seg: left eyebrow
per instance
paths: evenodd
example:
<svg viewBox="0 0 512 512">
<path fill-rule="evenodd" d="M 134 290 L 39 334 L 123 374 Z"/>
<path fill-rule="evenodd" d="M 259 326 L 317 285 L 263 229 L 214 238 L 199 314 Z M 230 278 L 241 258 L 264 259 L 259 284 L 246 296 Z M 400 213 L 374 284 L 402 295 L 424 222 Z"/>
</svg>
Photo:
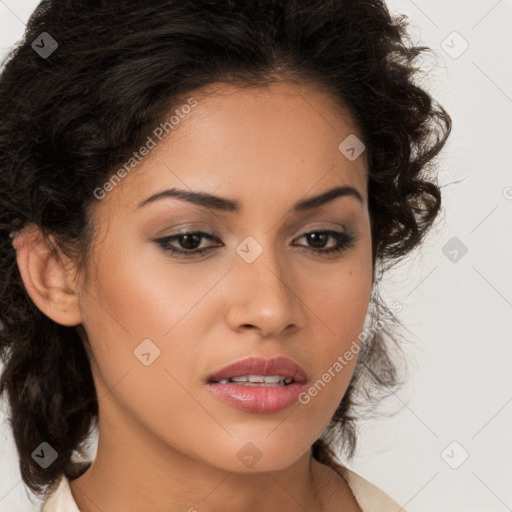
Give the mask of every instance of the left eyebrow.
<svg viewBox="0 0 512 512">
<path fill-rule="evenodd" d="M 137 209 L 141 208 L 151 203 L 164 198 L 177 198 L 203 207 L 230 212 L 239 213 L 243 210 L 239 201 L 209 194 L 210 193 L 188 191 L 175 188 L 170 188 L 154 194 L 141 202 L 137 205 Z M 312 197 L 304 199 L 296 203 L 293 207 L 293 212 L 301 212 L 317 208 L 339 197 L 355 197 L 361 204 L 365 204 L 361 194 L 356 188 L 349 186 L 339 186 Z"/>
</svg>

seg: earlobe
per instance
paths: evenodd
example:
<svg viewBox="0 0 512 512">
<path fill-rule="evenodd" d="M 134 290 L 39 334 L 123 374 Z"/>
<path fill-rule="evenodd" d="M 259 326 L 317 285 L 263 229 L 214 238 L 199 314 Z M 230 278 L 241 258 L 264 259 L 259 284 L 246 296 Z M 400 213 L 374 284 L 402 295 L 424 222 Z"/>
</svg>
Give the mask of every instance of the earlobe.
<svg viewBox="0 0 512 512">
<path fill-rule="evenodd" d="M 40 228 L 34 224 L 29 224 L 18 233 L 12 241 L 17 253 L 17 262 L 25 288 L 38 309 L 57 323 L 68 326 L 73 326 L 82 323 L 82 318 L 73 274 L 70 270 L 65 268 L 63 263 L 50 246 L 44 237 Z"/>
</svg>

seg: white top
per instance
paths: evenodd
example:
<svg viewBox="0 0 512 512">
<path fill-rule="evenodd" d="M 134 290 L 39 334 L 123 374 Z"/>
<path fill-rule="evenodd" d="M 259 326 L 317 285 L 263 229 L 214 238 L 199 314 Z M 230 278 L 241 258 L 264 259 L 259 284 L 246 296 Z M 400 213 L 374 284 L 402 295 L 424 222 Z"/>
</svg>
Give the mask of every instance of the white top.
<svg viewBox="0 0 512 512">
<path fill-rule="evenodd" d="M 345 467 L 341 470 L 359 505 L 364 512 L 406 512 L 405 510 L 380 489 L 354 472 Z M 68 479 L 62 474 L 60 482 L 55 490 L 42 505 L 40 512 L 80 512 L 71 492 Z"/>
</svg>

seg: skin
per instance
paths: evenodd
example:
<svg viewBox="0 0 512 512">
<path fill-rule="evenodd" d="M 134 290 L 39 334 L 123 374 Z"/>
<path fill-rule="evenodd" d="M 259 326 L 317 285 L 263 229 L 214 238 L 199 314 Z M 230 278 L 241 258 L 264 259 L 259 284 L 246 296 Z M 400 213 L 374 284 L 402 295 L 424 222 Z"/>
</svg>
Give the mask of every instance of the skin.
<svg viewBox="0 0 512 512">
<path fill-rule="evenodd" d="M 64 254 L 60 263 L 36 229 L 27 228 L 16 240 L 18 261 L 27 290 L 40 310 L 62 325 L 83 325 L 91 345 L 91 361 L 99 402 L 99 441 L 96 459 L 88 471 L 69 485 L 81 512 L 146 511 L 302 511 L 361 510 L 344 478 L 310 457 L 310 447 L 326 427 L 348 387 L 358 357 L 354 357 L 307 405 L 298 404 L 273 414 L 248 413 L 221 402 L 206 388 L 206 377 L 231 362 L 250 356 L 272 357 L 280 354 L 299 363 L 307 371 L 309 387 L 348 350 L 363 328 L 372 289 L 371 231 L 368 207 L 366 154 L 350 162 L 337 147 L 349 134 L 359 134 L 350 115 L 327 94 L 314 87 L 280 82 L 265 88 L 241 88 L 217 83 L 192 95 L 199 103 L 122 182 L 94 205 L 95 236 L 85 275 Z M 153 194 L 172 187 L 202 191 L 240 201 L 242 213 L 215 211 L 173 197 L 155 201 L 139 209 L 136 205 Z M 219 241 L 201 238 L 200 248 L 216 247 L 201 257 L 188 259 L 167 253 L 155 240 L 186 228 L 218 235 Z M 334 255 L 323 255 L 305 234 L 323 229 L 355 233 L 354 246 Z M 363 203 L 351 196 L 341 196 L 314 210 L 293 214 L 290 209 L 297 201 L 346 184 L 359 190 Z M 264 250 L 250 265 L 234 250 L 247 236 L 252 236 Z M 148 337 L 160 349 L 160 356 L 146 367 L 133 352 Z M 247 468 L 236 455 L 249 441 L 255 445 L 262 458 Z M 327 238 L 322 249 L 336 246 L 336 239 Z M 185 250 L 182 239 L 173 241 L 173 247 Z"/>
</svg>

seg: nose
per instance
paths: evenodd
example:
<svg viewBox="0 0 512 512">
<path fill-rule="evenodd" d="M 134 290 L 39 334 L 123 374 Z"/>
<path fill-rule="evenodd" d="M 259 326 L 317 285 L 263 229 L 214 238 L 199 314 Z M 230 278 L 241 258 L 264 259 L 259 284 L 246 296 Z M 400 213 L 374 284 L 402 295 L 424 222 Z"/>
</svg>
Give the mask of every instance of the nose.
<svg viewBox="0 0 512 512">
<path fill-rule="evenodd" d="M 274 250 L 265 248 L 261 254 L 251 263 L 236 255 L 234 268 L 231 274 L 231 283 L 227 321 L 231 329 L 239 332 L 252 329 L 260 332 L 262 337 L 274 337 L 285 331 L 289 334 L 303 326 L 303 316 L 302 302 L 299 296 L 299 286 L 289 265 L 279 260 Z"/>
</svg>

